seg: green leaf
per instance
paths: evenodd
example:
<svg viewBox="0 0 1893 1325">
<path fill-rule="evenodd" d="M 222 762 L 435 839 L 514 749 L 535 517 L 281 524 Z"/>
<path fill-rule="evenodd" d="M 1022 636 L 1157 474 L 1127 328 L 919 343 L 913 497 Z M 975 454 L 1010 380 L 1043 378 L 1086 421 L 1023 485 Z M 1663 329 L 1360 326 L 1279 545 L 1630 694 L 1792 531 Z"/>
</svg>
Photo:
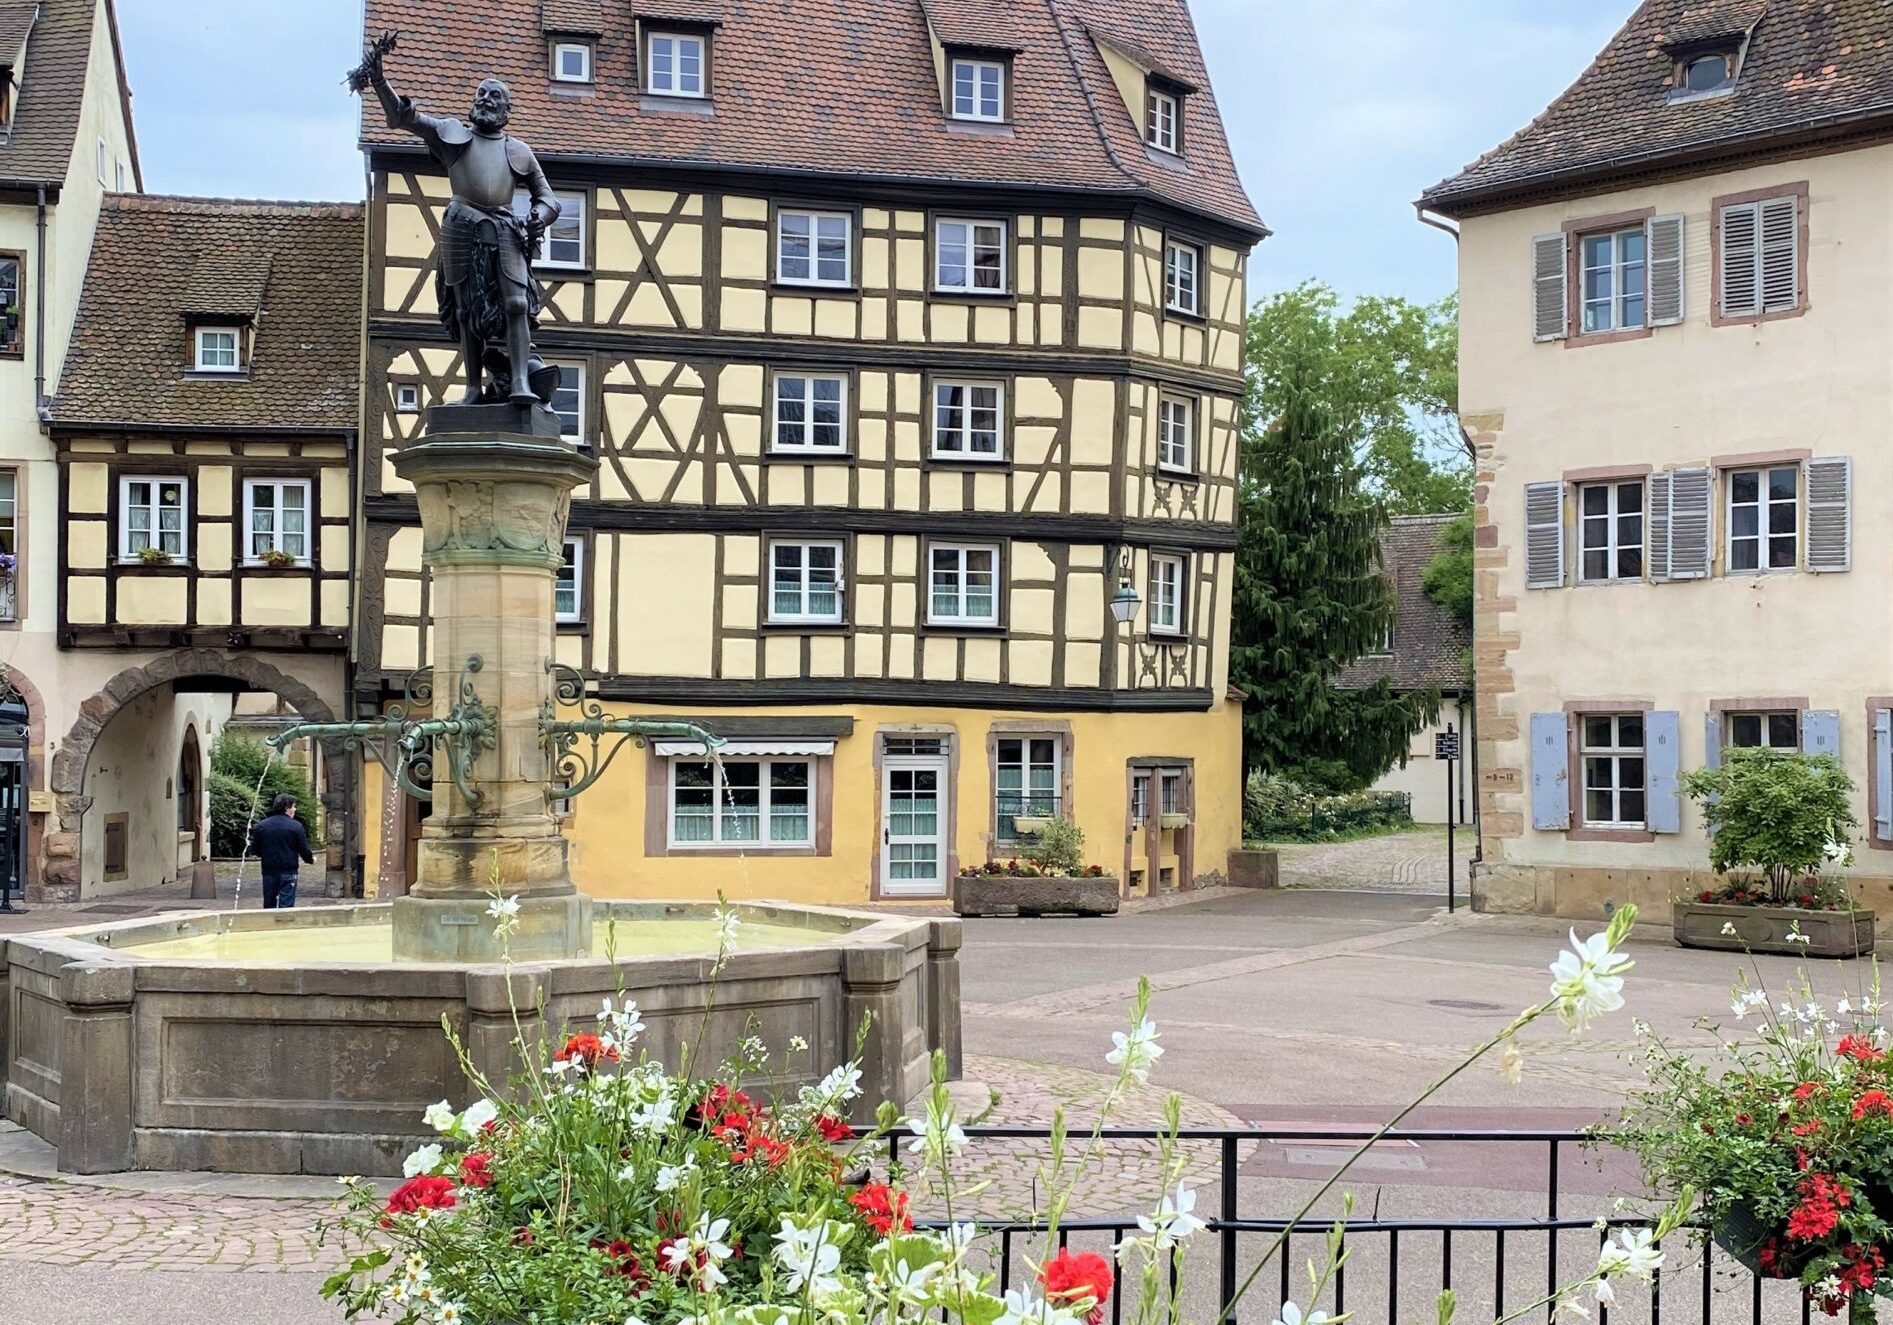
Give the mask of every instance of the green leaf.
<svg viewBox="0 0 1893 1325">
<path fill-rule="evenodd" d="M 371 1273 L 385 1265 L 393 1258 L 392 1249 L 384 1247 L 359 1257 L 324 1281 L 320 1289 L 321 1297 L 333 1298 L 346 1289 L 351 1281 L 359 1276 Z"/>
</svg>

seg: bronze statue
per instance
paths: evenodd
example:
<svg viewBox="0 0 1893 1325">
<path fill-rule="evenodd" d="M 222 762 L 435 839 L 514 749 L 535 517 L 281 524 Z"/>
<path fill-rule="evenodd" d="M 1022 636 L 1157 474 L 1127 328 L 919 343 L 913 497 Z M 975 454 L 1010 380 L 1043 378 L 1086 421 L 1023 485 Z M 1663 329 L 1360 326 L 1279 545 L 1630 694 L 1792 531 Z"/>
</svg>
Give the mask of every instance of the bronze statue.
<svg viewBox="0 0 1893 1325">
<path fill-rule="evenodd" d="M 510 113 L 510 92 L 500 79 L 482 81 L 473 100 L 469 125 L 451 117 L 435 117 L 420 112 L 409 97 L 395 95 L 382 70 L 383 58 L 396 44 L 396 34 L 390 32 L 368 47 L 362 64 L 348 76 L 349 86 L 358 93 L 372 85 L 381 103 L 389 126 L 413 132 L 447 171 L 453 192 L 438 239 L 436 286 L 441 322 L 462 348 L 467 385 L 461 404 L 506 400 L 522 405 L 550 404 L 559 373 L 537 356 L 530 340 L 540 306 L 540 293 L 530 268 L 536 245 L 562 209 L 532 151 L 525 142 L 504 132 Z M 514 195 L 521 187 L 530 195 L 530 209 L 523 219 L 513 210 Z"/>
</svg>

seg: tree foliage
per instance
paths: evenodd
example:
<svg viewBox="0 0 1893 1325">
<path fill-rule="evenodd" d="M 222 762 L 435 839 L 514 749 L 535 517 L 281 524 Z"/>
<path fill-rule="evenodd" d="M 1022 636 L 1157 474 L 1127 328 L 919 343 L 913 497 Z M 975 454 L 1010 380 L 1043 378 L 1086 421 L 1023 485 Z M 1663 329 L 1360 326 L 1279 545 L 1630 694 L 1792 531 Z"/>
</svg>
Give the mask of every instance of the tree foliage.
<svg viewBox="0 0 1893 1325">
<path fill-rule="evenodd" d="M 1428 598 L 1449 610 L 1460 623 L 1469 628 L 1473 622 L 1474 594 L 1473 521 L 1469 511 L 1455 519 L 1442 530 L 1439 550 L 1423 572 L 1421 586 Z"/>
<path fill-rule="evenodd" d="M 213 743 L 208 787 L 210 804 L 210 847 L 213 858 L 239 858 L 247 848 L 249 826 L 267 814 L 275 795 L 286 794 L 296 797 L 298 813 L 312 844 L 320 843 L 319 801 L 308 779 L 257 741 L 225 730 Z"/>
<path fill-rule="evenodd" d="M 1719 873 L 1752 868 L 1764 873 L 1777 902 L 1785 902 L 1790 885 L 1844 860 L 1849 841 L 1848 830 L 1857 823 L 1850 804 L 1855 785 L 1832 754 L 1806 755 L 1759 748 L 1728 751 L 1719 767 L 1694 770 L 1683 777 L 1682 788 L 1689 797 L 1705 805 L 1711 825 L 1711 864 Z"/>
<path fill-rule="evenodd" d="M 1304 390 L 1311 391 L 1329 405 L 1336 430 L 1351 446 L 1366 483 L 1384 498 L 1392 515 L 1464 510 L 1471 504 L 1471 467 L 1457 421 L 1457 298 L 1422 305 L 1397 297 L 1362 297 L 1344 314 L 1334 289 L 1311 281 L 1263 299 L 1251 312 L 1247 327 L 1248 415 L 1253 422 L 1280 419 L 1288 405 L 1290 361 L 1299 361 Z"/>
</svg>

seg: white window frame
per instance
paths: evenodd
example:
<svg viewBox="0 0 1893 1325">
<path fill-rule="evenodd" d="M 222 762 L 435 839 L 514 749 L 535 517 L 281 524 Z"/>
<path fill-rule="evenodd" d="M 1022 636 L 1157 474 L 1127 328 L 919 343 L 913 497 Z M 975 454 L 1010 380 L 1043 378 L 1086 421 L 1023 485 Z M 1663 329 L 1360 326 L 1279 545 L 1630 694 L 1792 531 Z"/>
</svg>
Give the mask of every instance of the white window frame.
<svg viewBox="0 0 1893 1325">
<path fill-rule="evenodd" d="M 771 386 L 770 452 L 774 454 L 825 456 L 847 455 L 849 451 L 848 428 L 849 390 L 846 374 L 804 372 L 783 370 L 775 373 Z M 836 386 L 838 418 L 835 445 L 824 445 L 813 440 L 818 423 L 814 416 L 816 404 L 815 394 L 817 383 L 832 383 Z M 781 418 L 784 383 L 798 381 L 804 384 L 800 400 L 804 418 L 798 423 L 788 420 L 786 425 L 799 430 L 802 440 L 798 442 L 783 442 L 781 433 L 786 421 Z"/>
<path fill-rule="evenodd" d="M 776 281 L 781 284 L 830 288 L 852 288 L 854 275 L 853 260 L 853 235 L 854 219 L 852 213 L 786 206 L 778 210 L 776 220 Z M 790 257 L 785 251 L 787 232 L 784 222 L 790 217 L 804 219 L 808 224 L 808 256 L 804 259 L 808 264 L 808 275 L 792 276 L 786 270 Z M 838 277 L 820 275 L 822 264 L 820 252 L 821 223 L 840 221 L 843 237 L 842 274 Z"/>
<path fill-rule="evenodd" d="M 562 544 L 563 563 L 555 575 L 554 598 L 555 622 L 562 624 L 582 623 L 585 619 L 585 542 L 581 537 L 566 537 Z M 560 587 L 568 582 L 571 588 L 572 607 L 568 610 L 557 605 Z"/>
<path fill-rule="evenodd" d="M 553 81 L 572 83 L 589 84 L 593 82 L 593 45 L 589 41 L 563 40 L 553 43 L 551 54 L 551 77 Z M 581 71 L 577 73 L 566 73 L 564 65 L 564 56 L 575 52 L 580 56 Z"/>
<path fill-rule="evenodd" d="M 936 219 L 934 227 L 933 287 L 936 292 L 953 294 L 1000 295 L 1010 294 L 1009 223 L 1004 220 L 985 218 L 943 217 Z M 984 286 L 978 283 L 976 254 L 981 247 L 996 247 L 998 255 L 998 285 Z M 958 285 L 945 280 L 945 256 L 949 242 L 964 252 L 963 279 Z M 962 238 L 949 240 L 947 232 L 950 227 L 964 227 Z M 982 242 L 981 231 L 996 231 L 996 243 L 990 239 Z"/>
<path fill-rule="evenodd" d="M 1645 481 L 1641 478 L 1624 478 L 1576 484 L 1577 540 L 1576 581 L 1581 584 L 1630 583 L 1643 580 L 1648 569 L 1648 504 Z M 1588 514 L 1585 493 L 1595 489 L 1605 490 L 1608 494 L 1605 513 L 1599 515 Z M 1586 552 L 1602 551 L 1605 555 L 1607 574 L 1591 577 L 1586 570 Z M 1637 552 L 1639 569 L 1636 575 L 1619 574 L 1621 555 L 1633 550 Z M 1633 544 L 1622 537 L 1622 520 L 1634 514 L 1638 521 L 1638 539 Z M 1589 541 L 1593 521 L 1604 521 L 1605 541 L 1594 547 Z M 1637 494 L 1637 511 L 1629 512 L 1622 509 L 1623 494 L 1633 491 Z"/>
<path fill-rule="evenodd" d="M 1741 467 L 1723 472 L 1725 490 L 1723 509 L 1725 532 L 1724 556 L 1726 573 L 1736 575 L 1781 574 L 1799 569 L 1803 553 L 1802 506 L 1805 484 L 1801 465 L 1796 462 Z M 1757 501 L 1739 503 L 1756 510 L 1757 532 L 1753 535 L 1736 535 L 1735 516 L 1738 504 L 1735 498 L 1736 479 L 1743 474 L 1753 474 L 1757 481 Z M 1786 471 L 1794 475 L 1794 496 L 1786 500 L 1770 497 L 1770 478 L 1776 471 Z M 1793 530 L 1787 535 L 1771 533 L 1771 516 L 1775 507 L 1788 506 L 1794 513 Z M 1784 537 L 1791 539 L 1791 554 L 1787 565 L 1771 565 L 1769 553 L 1772 540 Z M 1751 567 L 1736 567 L 1737 541 L 1754 544 L 1757 564 Z"/>
<path fill-rule="evenodd" d="M 1203 251 L 1199 246 L 1182 240 L 1170 239 L 1165 242 L 1164 271 L 1164 294 L 1166 311 L 1201 317 L 1202 300 L 1201 277 Z M 1189 299 L 1182 300 L 1184 263 L 1180 259 L 1187 257 Z"/>
<path fill-rule="evenodd" d="M 1801 752 L 1801 712 L 1791 709 L 1760 709 L 1725 712 L 1720 716 L 1724 750 L 1757 748 L 1796 753 Z M 1737 741 L 1737 725 L 1750 718 L 1756 721 L 1759 740 L 1754 745 L 1743 745 Z M 1786 718 L 1789 722 L 1788 740 L 1785 744 L 1774 743 L 1769 729 L 1774 719 Z"/>
<path fill-rule="evenodd" d="M 1599 335 L 1622 331 L 1645 330 L 1650 326 L 1649 242 L 1647 226 L 1640 224 L 1611 230 L 1591 231 L 1577 235 L 1578 293 L 1577 331 L 1581 335 Z M 1596 272 L 1609 273 L 1609 292 L 1599 300 L 1590 296 L 1590 276 Z M 1590 260 L 1589 249 L 1597 241 L 1608 241 L 1608 258 L 1602 265 L 1595 265 Z M 1634 238 L 1641 247 L 1642 256 L 1632 263 L 1623 257 L 1624 240 Z M 1640 290 L 1632 296 L 1625 292 L 1625 274 L 1633 270 L 1640 274 Z M 1626 321 L 1625 302 L 1632 297 L 1640 303 L 1641 310 L 1635 322 Z M 1606 321 L 1592 326 L 1592 309 L 1601 309 L 1608 316 Z"/>
<path fill-rule="evenodd" d="M 1003 550 L 999 544 L 977 543 L 934 542 L 927 544 L 924 592 L 926 596 L 928 624 L 937 626 L 995 627 L 1000 623 L 1003 557 Z M 969 566 L 971 554 L 987 553 L 991 560 L 991 611 L 989 615 L 975 616 L 967 613 Z M 953 572 L 955 583 L 954 596 L 959 610 L 952 614 L 936 611 L 936 557 L 942 553 L 955 554 L 956 562 Z"/>
<path fill-rule="evenodd" d="M 1159 397 L 1158 426 L 1158 469 L 1174 473 L 1193 473 L 1197 402 L 1187 397 L 1164 394 Z"/>
<path fill-rule="evenodd" d="M 4 342 L 0 342 L 0 352 L 7 357 L 23 357 L 28 320 L 25 315 L 26 281 L 26 264 L 23 256 L 12 254 L 0 255 L 0 270 L 11 269 L 12 281 L 0 285 L 0 308 L 11 302 L 20 308 L 16 323 L 18 329 L 16 341 L 9 348 Z"/>
<path fill-rule="evenodd" d="M 846 548 L 842 539 L 776 538 L 768 541 L 764 590 L 766 597 L 766 620 L 771 624 L 797 624 L 840 625 L 846 620 Z M 815 612 L 810 605 L 814 590 L 809 552 L 820 548 L 833 554 L 834 608 L 832 612 Z M 777 602 L 777 578 L 778 554 L 789 549 L 799 550 L 797 594 L 801 610 L 786 612 L 779 610 Z"/>
<path fill-rule="evenodd" d="M 1182 105 L 1181 98 L 1152 84 L 1147 86 L 1145 138 L 1147 145 L 1173 155 L 1179 154 L 1180 126 Z"/>
<path fill-rule="evenodd" d="M 817 783 L 819 772 L 815 756 L 730 758 L 721 761 L 672 757 L 667 775 L 667 841 L 672 851 L 739 849 L 753 851 L 809 849 L 816 845 L 818 804 Z M 710 770 L 712 795 L 711 837 L 703 840 L 680 840 L 677 834 L 677 770 L 683 764 L 704 765 Z M 770 834 L 773 806 L 772 772 L 776 765 L 800 764 L 806 768 L 806 835 L 799 839 L 775 839 Z M 739 763 L 758 765 L 758 837 L 751 839 L 724 836 L 724 817 L 727 812 L 726 765 Z"/>
<path fill-rule="evenodd" d="M 1007 120 L 1008 81 L 1009 73 L 1006 61 L 967 56 L 955 56 L 949 61 L 948 80 L 948 103 L 950 117 L 957 120 L 990 123 L 1001 123 Z M 990 114 L 981 109 L 987 74 L 996 87 L 996 110 Z M 960 97 L 960 75 L 963 69 L 970 75 L 971 94 L 963 109 Z"/>
<path fill-rule="evenodd" d="M 560 216 L 538 239 L 531 265 L 536 269 L 561 270 L 586 270 L 589 261 L 587 227 L 588 194 L 555 190 L 555 195 L 561 206 Z M 577 245 L 577 258 L 555 258 L 551 256 L 556 230 L 574 223 L 578 226 L 576 239 L 568 235 L 560 237 L 556 242 Z M 514 195 L 513 210 L 521 219 L 530 214 L 531 196 L 525 190 L 517 190 Z"/>
<path fill-rule="evenodd" d="M 115 191 L 122 193 L 129 191 L 130 176 L 129 163 L 122 158 L 118 158 L 115 164 Z"/>
<path fill-rule="evenodd" d="M 1148 816 L 1149 800 L 1152 784 L 1152 770 L 1144 769 L 1132 772 L 1129 808 L 1132 827 L 1139 827 L 1143 825 Z"/>
<path fill-rule="evenodd" d="M 1150 603 L 1148 611 L 1148 628 L 1150 635 L 1183 636 L 1187 599 L 1188 561 L 1186 554 L 1157 552 L 1150 555 Z"/>
<path fill-rule="evenodd" d="M 418 385 L 411 383 L 400 383 L 395 386 L 395 408 L 397 413 L 410 414 L 420 412 L 420 390 Z"/>
<path fill-rule="evenodd" d="M 548 366 L 556 368 L 562 373 L 560 383 L 555 389 L 555 402 L 558 392 L 564 390 L 563 375 L 568 370 L 576 374 L 576 402 L 575 409 L 576 421 L 572 432 L 565 432 L 565 413 L 554 408 L 553 412 L 561 419 L 561 437 L 577 446 L 588 445 L 587 392 L 586 366 L 582 361 L 557 360 L 548 362 Z"/>
<path fill-rule="evenodd" d="M 707 97 L 707 83 L 709 39 L 704 34 L 661 29 L 646 29 L 643 35 L 645 51 L 643 58 L 646 91 L 649 95 L 697 99 Z M 697 65 L 695 89 L 684 87 L 680 59 L 685 45 L 695 46 Z M 674 42 L 670 54 L 670 67 L 665 76 L 669 82 L 660 86 L 657 61 L 659 43 L 665 41 Z"/>
<path fill-rule="evenodd" d="M 1584 827 L 1620 830 L 1646 830 L 1648 817 L 1648 713 L 1629 713 L 1586 713 L 1577 715 L 1580 783 L 1579 820 Z M 1611 801 L 1611 818 L 1594 820 L 1591 816 L 1591 801 L 1593 761 L 1612 770 L 1610 784 L 1595 789 L 1608 791 Z M 1636 790 L 1643 798 L 1643 815 L 1633 819 L 1623 818 L 1623 796 L 1627 790 Z M 1642 741 L 1635 745 L 1622 744 L 1622 723 L 1635 720 L 1641 728 Z M 1591 742 L 1591 723 L 1599 721 L 1609 723 L 1609 744 L 1595 745 Z M 1624 765 L 1634 760 L 1643 775 L 1634 785 L 1624 778 Z"/>
<path fill-rule="evenodd" d="M 994 837 L 995 842 L 1011 844 L 1031 840 L 1013 828 L 1009 833 L 1005 827 L 1018 816 L 1059 817 L 1067 812 L 1063 797 L 1063 738 L 1057 733 L 1021 733 L 998 736 L 995 741 L 993 761 Z M 1048 768 L 1050 773 L 1050 791 L 1040 791 L 1031 785 L 1034 771 Z M 1000 786 L 1007 768 L 1018 769 L 1020 786 L 1010 790 Z M 1050 762 L 1034 759 L 1034 747 L 1042 743 L 1050 749 Z M 1000 805 L 1000 797 L 1015 797 L 1021 808 L 1008 812 Z M 1007 745 L 1018 746 L 1017 758 L 1008 761 L 1006 756 Z M 1035 804 L 1050 802 L 1049 815 Z"/>
<path fill-rule="evenodd" d="M 150 511 L 151 519 L 148 532 L 159 534 L 159 542 L 148 545 L 162 546 L 162 532 L 159 528 L 161 511 L 169 509 L 156 500 L 163 485 L 172 484 L 178 486 L 179 498 L 176 508 L 179 512 L 178 549 L 170 554 L 174 563 L 186 561 L 190 551 L 190 501 L 189 480 L 181 475 L 159 475 L 129 474 L 120 476 L 118 525 L 120 561 L 137 563 L 141 560 L 138 550 L 132 547 L 131 534 L 132 489 L 134 485 L 150 484 L 152 501 L 136 505 Z"/>
<path fill-rule="evenodd" d="M 205 325 L 194 328 L 194 371 L 201 373 L 235 374 L 243 372 L 242 350 L 243 346 L 243 331 L 241 327 L 230 325 Z M 208 336 L 229 336 L 231 361 L 228 365 L 206 362 L 206 341 Z"/>
<path fill-rule="evenodd" d="M 930 394 L 930 457 L 937 459 L 983 463 L 1003 462 L 1007 459 L 1006 395 L 1005 384 L 999 381 L 964 379 L 937 379 L 932 382 Z M 976 430 L 973 426 L 974 412 L 983 408 L 974 404 L 973 392 L 993 391 L 994 450 L 987 452 L 973 448 L 973 438 Z M 956 413 L 956 426 L 944 431 L 957 434 L 965 440 L 957 447 L 944 442 L 941 415 L 943 407 Z M 941 392 L 956 389 L 964 393 L 958 406 L 942 406 Z"/>
<path fill-rule="evenodd" d="M 281 547 L 285 532 L 281 527 L 284 508 L 282 497 L 285 490 L 296 489 L 302 493 L 305 528 L 302 532 L 303 550 L 299 555 L 292 552 L 295 566 L 304 567 L 312 565 L 315 518 L 313 507 L 313 485 L 309 479 L 279 478 L 254 478 L 244 480 L 242 542 L 242 561 L 247 566 L 266 565 L 265 556 L 254 549 L 255 515 L 259 509 L 266 509 L 257 502 L 259 489 L 272 488 L 272 499 L 267 508 L 272 513 L 271 548 Z"/>
<path fill-rule="evenodd" d="M 101 135 L 97 140 L 96 165 L 96 174 L 98 183 L 102 186 L 109 187 L 110 180 L 108 170 L 111 157 L 109 147 L 105 138 Z"/>
</svg>

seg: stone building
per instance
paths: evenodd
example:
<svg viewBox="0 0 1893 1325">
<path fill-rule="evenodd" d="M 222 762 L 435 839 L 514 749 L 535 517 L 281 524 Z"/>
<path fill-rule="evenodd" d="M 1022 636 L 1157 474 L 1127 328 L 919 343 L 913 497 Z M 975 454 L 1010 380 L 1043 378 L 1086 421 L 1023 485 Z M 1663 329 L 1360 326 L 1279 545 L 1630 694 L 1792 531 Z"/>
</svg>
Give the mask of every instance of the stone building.
<svg viewBox="0 0 1893 1325">
<path fill-rule="evenodd" d="M 94 687 L 71 675 L 59 648 L 59 485 L 54 449 L 45 433 L 42 412 L 64 362 L 102 197 L 109 191 L 134 191 L 142 185 L 112 0 L 0 0 L 0 679 L 0 886 L 39 895 L 50 833 L 60 887 L 76 886 L 76 858 L 54 820 L 50 765 Z"/>
<path fill-rule="evenodd" d="M 88 896 L 168 882 L 208 854 L 207 763 L 211 745 L 244 695 L 247 711 L 281 704 L 314 721 L 344 714 L 353 542 L 350 463 L 358 405 L 363 208 L 357 204 L 271 203 L 111 194 L 103 202 L 71 343 L 46 420 L 56 461 L 57 539 L 47 538 L 48 606 L 57 635 L 56 685 L 41 683 L 68 725 L 49 766 L 58 823 L 47 839 L 42 891 L 49 897 Z M 325 763 L 331 863 L 339 870 L 346 856 L 350 763 Z"/>
<path fill-rule="evenodd" d="M 1517 134 L 1423 196 L 1422 208 L 1457 222 L 1462 318 L 1461 419 L 1477 445 L 1476 657 L 1484 867 L 1473 885 L 1480 906 L 1592 917 L 1630 901 L 1661 923 L 1674 896 L 1706 885 L 1707 852 L 1701 815 L 1677 794 L 1680 775 L 1742 745 L 1836 753 L 1857 784 L 1857 891 L 1893 921 L 1893 668 L 1886 645 L 1893 622 L 1885 571 L 1893 557 L 1893 454 L 1882 444 L 1893 399 L 1893 144 L 1893 10 L 1876 0 L 1646 0 L 1565 93 Z"/>
<path fill-rule="evenodd" d="M 537 339 L 563 374 L 557 405 L 572 443 L 598 456 L 598 480 L 576 498 L 560 605 L 560 661 L 596 675 L 595 693 L 613 713 L 705 719 L 730 740 L 719 767 L 677 742 L 626 754 L 568 810 L 576 879 L 595 895 L 711 893 L 833 901 L 941 896 L 959 867 L 1019 852 L 1035 819 L 1068 816 L 1087 832 L 1089 856 L 1135 889 L 1182 887 L 1222 868 L 1239 835 L 1240 700 L 1227 685 L 1238 410 L 1247 252 L 1266 233 L 1238 181 L 1184 0 L 871 0 L 837 9 L 670 0 L 617 4 L 499 0 L 476 31 L 444 0 L 369 0 L 365 28 L 423 34 L 388 58 L 390 81 L 431 111 L 461 115 L 479 78 L 498 74 L 514 91 L 512 130 L 534 146 L 566 208 L 537 255 L 547 306 Z M 371 182 L 355 700 L 362 711 L 388 704 L 430 656 L 429 600 L 413 496 L 388 461 L 450 387 L 458 365 L 436 322 L 432 236 L 449 191 L 437 168 L 372 109 L 362 129 Z M 419 810 L 369 766 L 363 785 L 366 870 L 389 893 L 404 887 Z M 1123 585 L 1141 604 L 1122 625 L 1110 606 Z"/>
</svg>

